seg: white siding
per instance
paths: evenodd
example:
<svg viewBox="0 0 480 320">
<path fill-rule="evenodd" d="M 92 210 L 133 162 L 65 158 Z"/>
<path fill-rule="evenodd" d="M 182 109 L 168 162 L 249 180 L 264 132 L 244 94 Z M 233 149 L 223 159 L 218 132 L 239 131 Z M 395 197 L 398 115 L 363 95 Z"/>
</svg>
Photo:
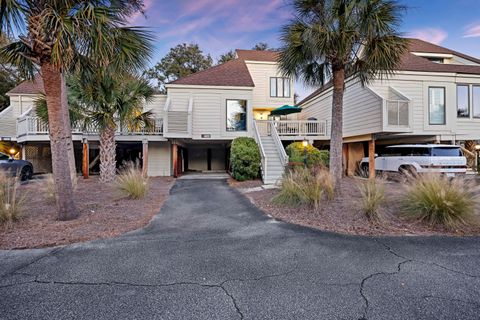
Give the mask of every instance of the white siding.
<svg viewBox="0 0 480 320">
<path fill-rule="evenodd" d="M 148 149 L 148 167 L 147 174 L 152 177 L 159 176 L 171 176 L 171 147 L 170 142 L 149 142 Z"/>
<path fill-rule="evenodd" d="M 253 108 L 276 108 L 286 104 L 290 105 L 294 105 L 294 87 L 292 80 L 290 84 L 290 98 L 284 98 L 270 97 L 270 77 L 283 77 L 277 68 L 277 64 L 265 62 L 266 63 L 258 62 L 245 62 L 255 85 L 253 91 L 253 100 L 252 98 Z"/>
<path fill-rule="evenodd" d="M 3 137 L 11 137 L 12 139 L 16 139 L 16 119 L 13 115 L 13 108 L 14 107 L 10 106 L 3 110 L 0 114 L 0 136 Z"/>
<path fill-rule="evenodd" d="M 380 98 L 358 82 L 351 81 L 347 83 L 344 95 L 344 121 L 343 128 L 345 137 L 360 135 L 376 132 L 381 132 L 382 128 L 382 102 Z M 307 119 L 313 117 L 319 120 L 327 120 L 327 132 L 330 133 L 331 127 L 332 89 L 329 89 L 322 94 L 302 105 L 303 110 L 301 114 L 303 119 Z"/>
<path fill-rule="evenodd" d="M 34 102 L 37 97 L 36 95 L 11 95 L 10 98 L 10 106 L 12 106 L 13 110 L 13 116 L 16 118 L 23 114 L 34 107 Z"/>
<path fill-rule="evenodd" d="M 244 89 L 225 89 L 203 88 L 168 88 L 168 94 L 171 100 L 171 111 L 188 111 L 189 98 L 193 98 L 192 123 L 192 138 L 206 140 L 219 140 L 232 139 L 239 136 L 246 136 L 251 135 L 253 114 L 252 109 L 252 91 Z M 226 101 L 230 99 L 238 99 L 247 100 L 247 132 L 226 132 Z M 202 138 L 202 135 L 210 135 L 210 138 Z"/>
<path fill-rule="evenodd" d="M 162 118 L 163 114 L 164 107 L 167 99 L 167 95 L 154 95 L 149 102 L 146 103 L 144 107 L 144 111 L 152 111 L 155 115 L 158 118 Z"/>
</svg>

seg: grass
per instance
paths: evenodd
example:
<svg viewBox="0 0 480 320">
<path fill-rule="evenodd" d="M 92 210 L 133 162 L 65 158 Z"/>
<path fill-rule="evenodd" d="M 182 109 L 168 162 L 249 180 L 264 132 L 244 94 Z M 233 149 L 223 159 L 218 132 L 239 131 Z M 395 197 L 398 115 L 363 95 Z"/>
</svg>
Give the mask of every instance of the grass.
<svg viewBox="0 0 480 320">
<path fill-rule="evenodd" d="M 41 184 L 44 191 L 45 198 L 47 202 L 52 204 L 56 203 L 56 194 L 55 183 L 54 179 L 53 174 L 50 174 L 46 175 L 45 180 L 41 180 L 37 183 Z"/>
<path fill-rule="evenodd" d="M 10 224 L 20 218 L 23 211 L 24 197 L 21 197 L 18 192 L 18 188 L 20 184 L 20 179 L 17 177 L 8 177 L 2 172 L 0 172 L 0 224 Z"/>
<path fill-rule="evenodd" d="M 148 176 L 144 175 L 139 165 L 132 162 L 125 164 L 124 168 L 120 172 L 117 178 L 116 185 L 117 189 L 130 198 L 135 199 L 139 199 L 144 198 L 148 191 L 149 185 L 149 181 Z"/>
<path fill-rule="evenodd" d="M 385 179 L 381 178 L 376 178 L 374 179 L 370 179 L 366 181 L 360 181 L 358 185 L 359 190 L 361 195 L 361 201 L 360 206 L 362 211 L 370 222 L 377 222 L 381 220 L 380 214 L 380 210 L 381 206 L 385 203 Z"/>
<path fill-rule="evenodd" d="M 412 178 L 408 182 L 405 188 L 405 194 L 402 200 L 402 208 L 406 217 L 424 222 L 433 226 L 443 226 L 449 228 L 456 228 L 470 224 L 475 222 L 475 212 L 479 203 L 478 196 L 478 187 L 462 178 L 456 178 L 450 179 L 443 175 L 433 174 L 427 174 Z"/>
<path fill-rule="evenodd" d="M 334 188 L 333 179 L 327 170 L 323 168 L 316 168 L 312 169 L 301 167 L 295 167 L 286 173 L 282 181 L 281 191 L 271 200 L 276 204 L 289 206 L 308 205 L 313 207 L 317 211 L 320 207 L 321 203 L 324 198 L 331 199 L 333 196 L 333 192 Z"/>
</svg>

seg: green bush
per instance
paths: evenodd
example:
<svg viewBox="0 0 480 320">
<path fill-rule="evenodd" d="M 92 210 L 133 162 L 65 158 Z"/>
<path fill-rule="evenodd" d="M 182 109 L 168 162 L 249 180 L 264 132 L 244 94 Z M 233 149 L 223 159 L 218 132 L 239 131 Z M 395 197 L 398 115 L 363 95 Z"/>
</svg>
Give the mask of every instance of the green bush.
<svg viewBox="0 0 480 320">
<path fill-rule="evenodd" d="M 258 177 L 261 163 L 261 158 L 259 149 L 257 144 L 253 138 L 245 137 L 240 137 L 234 139 L 231 146 L 230 157 L 232 173 L 233 178 L 239 181 L 251 180 Z"/>
<path fill-rule="evenodd" d="M 321 151 L 315 147 L 309 144 L 306 148 L 307 154 L 307 164 L 309 167 L 316 166 L 321 166 L 328 167 L 329 161 L 329 152 L 325 150 Z M 302 142 L 294 142 L 286 147 L 286 152 L 289 157 L 289 162 L 294 163 L 304 163 L 304 148 Z"/>
<path fill-rule="evenodd" d="M 431 225 L 441 225 L 450 228 L 454 228 L 474 222 L 475 212 L 477 208 L 479 201 L 476 195 L 478 188 L 473 183 L 465 181 L 464 177 L 451 179 L 443 175 L 437 174 L 426 174 L 411 178 L 406 186 L 406 191 L 402 203 L 404 213 L 407 217 L 425 222 Z"/>
<path fill-rule="evenodd" d="M 293 206 L 302 205 L 308 205 L 312 207 L 317 211 L 320 207 L 321 202 L 325 195 L 325 199 L 332 199 L 334 187 L 332 176 L 330 175 L 329 171 L 324 168 L 319 169 L 313 168 L 296 167 L 286 172 L 283 178 L 280 192 L 273 198 L 273 202 L 280 205 Z"/>
</svg>

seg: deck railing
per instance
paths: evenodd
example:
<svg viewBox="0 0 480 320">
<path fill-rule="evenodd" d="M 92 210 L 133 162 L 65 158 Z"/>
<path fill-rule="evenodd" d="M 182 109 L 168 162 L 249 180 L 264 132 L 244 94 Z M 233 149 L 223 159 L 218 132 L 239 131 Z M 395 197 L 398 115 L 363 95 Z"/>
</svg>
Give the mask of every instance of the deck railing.
<svg viewBox="0 0 480 320">
<path fill-rule="evenodd" d="M 317 136 L 327 136 L 327 125 L 326 121 L 312 120 L 275 120 L 263 121 L 259 120 L 261 121 L 256 121 L 259 129 L 261 133 L 270 134 L 270 123 L 274 126 L 277 132 L 278 136 L 296 136 L 300 137 Z"/>
<path fill-rule="evenodd" d="M 34 135 L 48 135 L 49 133 L 48 124 L 45 123 L 38 117 L 27 116 L 17 119 L 17 136 Z M 116 135 L 162 135 L 163 131 L 163 118 L 156 118 L 154 128 L 145 129 L 131 128 L 127 126 L 117 126 Z M 97 126 L 93 125 L 89 125 L 85 127 L 79 126 L 72 126 L 72 134 L 98 135 L 99 131 Z"/>
</svg>

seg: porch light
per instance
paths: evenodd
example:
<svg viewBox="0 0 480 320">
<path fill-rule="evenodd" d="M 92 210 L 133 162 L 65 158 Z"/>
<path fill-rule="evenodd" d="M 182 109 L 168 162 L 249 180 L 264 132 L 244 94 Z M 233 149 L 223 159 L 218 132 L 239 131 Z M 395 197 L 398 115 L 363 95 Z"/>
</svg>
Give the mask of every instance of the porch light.
<svg viewBox="0 0 480 320">
<path fill-rule="evenodd" d="M 9 151 L 9 153 L 13 156 L 15 153 L 16 155 L 16 150 L 14 148 L 10 148 Z"/>
<path fill-rule="evenodd" d="M 308 142 L 305 138 L 302 142 L 303 147 L 306 148 L 308 146 Z M 480 148 L 480 145 L 479 146 Z"/>
</svg>

